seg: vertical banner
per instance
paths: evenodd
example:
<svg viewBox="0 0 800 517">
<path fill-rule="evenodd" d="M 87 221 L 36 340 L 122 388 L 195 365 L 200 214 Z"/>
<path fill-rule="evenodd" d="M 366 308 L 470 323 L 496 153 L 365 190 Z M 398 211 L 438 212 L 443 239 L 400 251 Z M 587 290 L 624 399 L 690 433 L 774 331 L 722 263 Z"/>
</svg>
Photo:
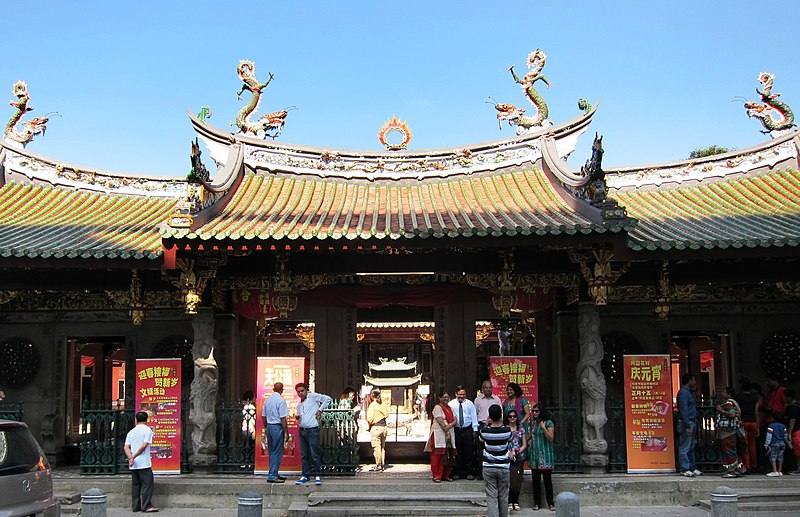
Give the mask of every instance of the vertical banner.
<svg viewBox="0 0 800 517">
<path fill-rule="evenodd" d="M 502 400 L 506 398 L 506 386 L 513 382 L 518 384 L 522 388 L 523 396 L 532 404 L 539 401 L 538 388 L 538 356 L 491 356 L 489 360 L 491 380 L 494 394 Z"/>
<path fill-rule="evenodd" d="M 285 446 L 281 466 L 281 472 L 298 472 L 302 470 L 299 444 L 298 427 L 296 416 L 296 409 L 300 401 L 294 388 L 297 383 L 305 382 L 305 359 L 301 357 L 258 357 L 257 362 L 257 390 L 256 394 L 257 400 L 256 432 L 257 440 L 256 446 L 255 469 L 255 474 L 267 474 L 269 469 L 269 463 L 266 434 L 262 412 L 264 401 L 274 393 L 273 389 L 275 382 L 281 382 L 284 386 L 283 396 L 287 403 L 289 413 L 288 422 L 289 436 Z"/>
<path fill-rule="evenodd" d="M 670 362 L 670 355 L 624 355 L 624 378 L 625 392 L 627 464 L 629 473 L 675 472 L 675 450 L 672 408 L 672 392 Z"/>
<path fill-rule="evenodd" d="M 181 440 L 181 393 L 182 389 L 181 368 L 181 359 L 136 359 L 136 394 L 135 407 L 137 412 L 144 411 L 148 413 L 148 424 L 154 431 L 154 437 L 150 452 L 154 474 L 180 474 Z"/>
</svg>

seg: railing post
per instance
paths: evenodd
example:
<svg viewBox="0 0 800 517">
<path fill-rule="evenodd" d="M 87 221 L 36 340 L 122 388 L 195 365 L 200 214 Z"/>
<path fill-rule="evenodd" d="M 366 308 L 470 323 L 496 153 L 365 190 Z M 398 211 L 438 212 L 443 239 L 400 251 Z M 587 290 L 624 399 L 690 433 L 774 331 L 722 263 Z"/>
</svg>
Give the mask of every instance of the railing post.
<svg viewBox="0 0 800 517">
<path fill-rule="evenodd" d="M 555 502 L 556 510 L 556 517 L 580 517 L 580 505 L 579 498 L 574 492 L 562 492 L 557 495 Z"/>
<path fill-rule="evenodd" d="M 84 517 L 107 517 L 107 494 L 96 488 L 92 488 L 81 494 L 81 515 Z"/>
<path fill-rule="evenodd" d="M 737 517 L 738 513 L 738 496 L 735 490 L 726 486 L 719 486 L 712 491 L 710 495 L 711 517 Z"/>
<path fill-rule="evenodd" d="M 237 517 L 262 517 L 263 497 L 260 493 L 252 491 L 246 491 L 241 493 L 238 499 L 238 510 Z"/>
</svg>

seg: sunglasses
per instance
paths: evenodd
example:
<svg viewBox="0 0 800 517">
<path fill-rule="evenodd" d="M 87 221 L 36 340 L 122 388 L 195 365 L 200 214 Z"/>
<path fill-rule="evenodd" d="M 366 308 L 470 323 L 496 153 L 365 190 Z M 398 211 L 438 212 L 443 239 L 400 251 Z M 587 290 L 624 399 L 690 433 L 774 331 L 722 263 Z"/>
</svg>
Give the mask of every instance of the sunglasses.
<svg viewBox="0 0 800 517">
<path fill-rule="evenodd" d="M 515 415 L 508 415 L 509 420 L 510 419 L 515 418 L 519 418 Z"/>
<path fill-rule="evenodd" d="M 537 413 L 541 412 L 540 411 L 539 409 L 532 409 L 532 412 Z"/>
</svg>

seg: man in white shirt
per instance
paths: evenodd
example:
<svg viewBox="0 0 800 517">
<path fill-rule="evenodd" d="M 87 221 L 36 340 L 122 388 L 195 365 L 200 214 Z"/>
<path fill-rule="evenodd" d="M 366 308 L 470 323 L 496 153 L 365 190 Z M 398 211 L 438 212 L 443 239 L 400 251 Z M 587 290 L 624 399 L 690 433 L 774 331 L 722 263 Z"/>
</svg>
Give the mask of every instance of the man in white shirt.
<svg viewBox="0 0 800 517">
<path fill-rule="evenodd" d="M 282 395 L 284 384 L 276 381 L 273 388 L 273 394 L 266 399 L 262 407 L 262 416 L 266 430 L 269 465 L 269 470 L 267 478 L 267 483 L 282 483 L 287 479 L 279 474 L 286 441 L 288 437 L 288 406 Z"/>
<path fill-rule="evenodd" d="M 479 425 L 487 425 L 489 409 L 492 405 L 501 405 L 501 401 L 499 397 L 493 394 L 493 388 L 490 380 L 485 380 L 482 384 L 481 390 L 482 394 L 477 397 L 474 402 L 476 409 Z M 482 479 L 483 443 L 478 440 L 475 462 L 473 467 L 476 473 L 477 479 Z"/>
<path fill-rule="evenodd" d="M 309 483 L 311 477 L 315 476 L 315 485 L 322 485 L 321 474 L 321 456 L 320 433 L 319 425 L 323 411 L 333 402 L 330 396 L 309 392 L 305 383 L 299 383 L 294 387 L 301 401 L 297 408 L 297 418 L 299 426 L 300 447 L 302 470 L 302 476 L 294 484 L 301 485 Z"/>
<path fill-rule="evenodd" d="M 457 386 L 455 390 L 456 399 L 450 401 L 449 405 L 455 416 L 455 446 L 458 452 L 454 469 L 453 479 L 465 478 L 469 480 L 475 479 L 472 473 L 476 441 L 478 430 L 478 419 L 475 405 L 466 396 L 466 389 L 462 386 Z"/>
<path fill-rule="evenodd" d="M 153 492 L 154 482 L 150 452 L 150 446 L 153 441 L 154 432 L 147 424 L 148 414 L 142 411 L 136 414 L 137 425 L 127 434 L 124 446 L 124 451 L 128 460 L 128 466 L 132 476 L 131 490 L 132 494 L 132 512 L 142 511 L 147 513 L 158 512 L 158 508 L 152 507 L 151 500 Z"/>
</svg>

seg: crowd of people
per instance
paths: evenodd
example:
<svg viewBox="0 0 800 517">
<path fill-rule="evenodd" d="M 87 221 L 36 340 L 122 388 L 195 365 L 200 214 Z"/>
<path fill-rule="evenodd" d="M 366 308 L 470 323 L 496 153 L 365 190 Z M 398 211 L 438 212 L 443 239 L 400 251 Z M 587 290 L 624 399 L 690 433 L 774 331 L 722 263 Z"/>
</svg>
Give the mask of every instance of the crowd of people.
<svg viewBox="0 0 800 517">
<path fill-rule="evenodd" d="M 764 396 L 759 385 L 746 379 L 741 380 L 738 394 L 733 387 L 724 387 L 715 406 L 714 424 L 722 468 L 722 478 L 734 478 L 749 474 L 765 474 L 771 477 L 783 476 L 784 472 L 793 475 L 800 475 L 800 404 L 794 390 L 784 388 L 776 378 L 768 378 L 766 383 L 769 390 Z M 686 477 L 693 477 L 702 475 L 695 462 L 695 448 L 697 443 L 698 413 L 695 394 L 696 380 L 692 374 L 687 373 L 682 376 L 680 389 L 677 396 L 679 444 L 679 472 Z"/>
<path fill-rule="evenodd" d="M 521 387 L 515 383 L 508 384 L 504 401 L 492 394 L 492 383 L 487 380 L 482 385 L 480 395 L 472 401 L 467 398 L 465 388 L 461 386 L 454 388 L 455 398 L 451 399 L 449 390 L 439 390 L 437 403 L 432 410 L 431 433 L 424 449 L 429 453 L 433 483 L 462 479 L 483 479 L 489 504 L 488 516 L 507 516 L 509 511 L 520 511 L 519 501 L 523 483 L 523 470 L 526 460 L 532 472 L 533 510 L 542 508 L 542 484 L 547 507 L 555 512 L 555 506 L 551 473 L 554 467 L 554 423 L 540 403 L 531 403 L 523 397 Z"/>
</svg>

